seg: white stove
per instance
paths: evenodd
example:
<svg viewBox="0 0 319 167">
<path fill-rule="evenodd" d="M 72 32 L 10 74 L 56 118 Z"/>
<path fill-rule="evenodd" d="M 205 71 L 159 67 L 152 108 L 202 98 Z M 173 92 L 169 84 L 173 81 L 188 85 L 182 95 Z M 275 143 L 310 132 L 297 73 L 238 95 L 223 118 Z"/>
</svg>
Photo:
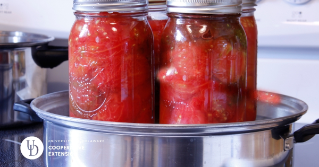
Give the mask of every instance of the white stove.
<svg viewBox="0 0 319 167">
<path fill-rule="evenodd" d="M 255 13 L 258 29 L 258 77 L 257 84 L 259 89 L 281 93 L 298 98 L 306 102 L 309 106 L 308 113 L 303 116 L 298 122 L 305 123 L 310 123 L 319 117 L 319 104 L 316 99 L 319 99 L 319 79 L 316 77 L 319 69 L 319 0 L 262 0 L 258 2 Z"/>
</svg>

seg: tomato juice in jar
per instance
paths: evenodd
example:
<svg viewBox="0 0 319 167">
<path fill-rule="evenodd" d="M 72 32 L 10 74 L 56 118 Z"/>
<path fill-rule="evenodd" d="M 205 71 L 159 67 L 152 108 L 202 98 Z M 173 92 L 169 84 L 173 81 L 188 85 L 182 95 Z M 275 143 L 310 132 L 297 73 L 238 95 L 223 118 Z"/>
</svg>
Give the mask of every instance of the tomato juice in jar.
<svg viewBox="0 0 319 167">
<path fill-rule="evenodd" d="M 254 15 L 255 8 L 253 7 L 256 6 L 256 0 L 243 0 L 242 14 L 240 20 L 241 23 L 243 27 L 247 37 L 247 63 L 246 76 L 247 74 L 246 83 L 246 94 L 247 92 L 246 101 L 246 121 L 253 121 L 256 119 L 257 97 L 256 93 L 257 89 L 256 90 L 257 84 L 257 27 Z"/>
<path fill-rule="evenodd" d="M 206 3 L 192 3 L 186 0 L 170 0 L 167 4 L 169 19 L 162 35 L 160 68 L 157 77 L 160 83 L 160 123 L 167 124 L 199 124 L 216 123 L 237 122 L 245 120 L 245 103 L 246 57 L 247 46 L 245 33 L 239 21 L 241 10 L 241 0 L 234 1 L 228 0 L 216 2 L 212 0 L 207 1 L 201 0 Z M 202 4 L 199 8 L 198 4 Z"/>
<path fill-rule="evenodd" d="M 147 0 L 118 1 L 96 0 L 96 4 L 89 0 L 74 0 L 74 7 L 76 20 L 72 28 L 69 38 L 69 83 L 70 93 L 69 97 L 70 103 L 70 116 L 80 118 L 105 121 L 109 121 L 139 123 L 154 123 L 153 113 L 154 95 L 154 71 L 152 70 L 153 42 L 153 38 L 151 29 L 147 20 Z"/>
<path fill-rule="evenodd" d="M 155 71 L 155 76 L 156 76 L 159 69 L 160 54 L 160 50 L 161 36 L 168 19 L 166 9 L 166 0 L 163 1 L 159 0 L 149 0 L 148 9 L 148 15 L 147 17 L 153 33 L 154 39 L 154 45 Z M 159 114 L 159 83 L 156 79 L 155 82 L 155 122 L 158 122 Z"/>
</svg>

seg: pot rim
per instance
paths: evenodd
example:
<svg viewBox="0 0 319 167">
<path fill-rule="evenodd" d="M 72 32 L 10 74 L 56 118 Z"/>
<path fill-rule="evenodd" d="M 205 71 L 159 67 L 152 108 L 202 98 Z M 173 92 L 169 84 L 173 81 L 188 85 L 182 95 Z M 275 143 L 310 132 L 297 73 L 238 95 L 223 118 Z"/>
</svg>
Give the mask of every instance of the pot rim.
<svg viewBox="0 0 319 167">
<path fill-rule="evenodd" d="M 45 44 L 50 42 L 54 40 L 54 37 L 41 34 L 31 33 L 19 31 L 0 31 L 0 47 L 3 48 L 11 48 L 26 47 L 30 47 Z"/>
<path fill-rule="evenodd" d="M 301 116 L 307 112 L 308 107 L 306 103 L 298 99 L 289 96 L 278 94 L 281 98 L 281 102 L 279 105 L 283 107 L 289 107 L 292 113 L 285 116 L 279 116 L 276 118 L 267 118 L 253 121 L 230 123 L 202 124 L 153 124 L 131 123 L 112 122 L 83 119 L 66 116 L 45 111 L 39 108 L 45 108 L 54 109 L 54 108 L 68 105 L 68 91 L 62 91 L 44 95 L 34 99 L 31 103 L 31 107 L 39 117 L 46 121 L 66 127 L 77 129 L 100 132 L 124 135 L 147 136 L 194 136 L 217 135 L 231 134 L 246 133 L 271 129 L 275 127 L 290 124 L 298 120 Z M 269 107 L 274 109 L 278 109 L 278 111 L 270 111 L 280 115 L 289 110 L 279 110 L 279 107 L 272 104 L 258 101 L 258 107 Z M 257 112 L 261 110 L 258 109 Z"/>
</svg>

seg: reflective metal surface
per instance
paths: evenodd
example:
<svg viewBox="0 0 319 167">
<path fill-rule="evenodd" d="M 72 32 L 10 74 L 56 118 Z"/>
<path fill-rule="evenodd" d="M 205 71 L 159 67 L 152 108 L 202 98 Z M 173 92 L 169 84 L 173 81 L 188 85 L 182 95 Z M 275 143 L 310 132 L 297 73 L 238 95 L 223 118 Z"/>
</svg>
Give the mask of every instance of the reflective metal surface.
<svg viewBox="0 0 319 167">
<path fill-rule="evenodd" d="M 256 2 L 257 4 L 257 0 L 242 0 L 242 7 L 244 8 L 251 7 L 249 8 L 254 8 L 254 6 L 257 6 Z"/>
<path fill-rule="evenodd" d="M 17 124 L 21 124 L 30 122 L 28 114 L 15 112 L 13 110 L 13 105 L 15 101 L 20 101 L 20 99 L 16 92 L 25 88 L 25 53 L 24 49 L 10 49 L 6 50 L 0 50 L 0 128 L 8 126 L 12 124 L 12 123 Z"/>
<path fill-rule="evenodd" d="M 180 125 L 146 124 L 119 123 L 88 120 L 68 117 L 68 92 L 60 92 L 46 95 L 35 99 L 31 104 L 32 109 L 44 120 L 45 161 L 47 166 L 103 166 L 114 167 L 121 166 L 146 167 L 153 166 L 158 167 L 163 166 L 167 167 L 174 166 L 189 167 L 234 166 L 270 166 L 278 164 L 286 160 L 291 150 L 285 151 L 285 139 L 291 134 L 292 128 L 292 123 L 307 111 L 307 105 L 303 102 L 297 99 L 281 95 L 282 101 L 279 105 L 273 105 L 261 102 L 258 103 L 258 120 L 250 122 L 219 124 L 197 125 Z"/>
<path fill-rule="evenodd" d="M 49 36 L 37 34 L 23 32 L 15 31 L 0 31 L 0 47 L 3 48 L 9 48 L 26 47 L 30 47 L 36 45 L 44 44 L 54 40 L 54 38 Z"/>
<path fill-rule="evenodd" d="M 35 160 L 29 160 L 23 157 L 23 155 L 21 154 L 19 142 L 20 144 L 25 137 L 33 136 L 37 137 L 43 141 L 43 128 L 42 124 L 37 124 L 33 125 L 29 125 L 22 128 L 16 128 L 8 130 L 0 130 L 0 164 L 3 166 L 28 167 L 45 167 L 44 161 L 44 157 L 43 155 L 39 158 Z M 319 134 L 308 141 L 304 143 L 299 143 L 294 146 L 293 150 L 290 150 L 286 159 L 273 167 L 301 167 L 305 166 L 306 167 L 310 167 L 317 166 L 319 163 L 318 155 L 319 145 Z M 294 129 L 297 130 L 306 124 L 296 123 L 294 125 Z"/>
<path fill-rule="evenodd" d="M 0 101 L 5 99 L 12 95 L 12 67 L 13 65 L 11 61 L 10 57 L 7 52 L 0 52 L 0 89 Z"/>
<path fill-rule="evenodd" d="M 15 48 L 2 48 L 7 44 L 3 42 L 10 42 L 3 39 L 12 39 L 10 38 L 5 38 L 4 34 L 11 35 L 18 32 L 0 32 L 0 128 L 5 128 L 11 126 L 17 126 L 32 123 L 28 114 L 14 111 L 13 107 L 14 103 L 26 99 L 33 98 L 37 97 L 46 93 L 46 70 L 39 67 L 35 64 L 32 58 L 31 51 L 31 47 Z M 16 44 L 11 42 L 10 46 L 20 45 L 20 44 L 24 45 L 22 40 Z M 31 40 L 31 37 L 22 33 L 24 37 L 28 37 L 24 40 L 26 41 Z M 32 41 L 35 43 L 39 42 L 40 39 Z M 32 45 L 30 42 L 28 45 Z"/>
<path fill-rule="evenodd" d="M 14 95 L 14 99 L 15 101 L 19 101 L 22 100 L 16 93 L 17 92 L 24 89 L 26 86 L 26 53 L 25 49 L 21 48 L 18 49 L 4 50 L 0 51 L 1 52 L 7 52 L 10 57 L 13 65 L 12 74 L 13 89 L 15 93 Z"/>
<path fill-rule="evenodd" d="M 210 124 L 189 124 L 185 125 L 169 124 L 146 124 L 124 123 L 101 121 L 88 120 L 68 117 L 68 108 L 69 102 L 68 91 L 60 92 L 49 94 L 39 97 L 32 101 L 31 108 L 42 118 L 48 121 L 51 121 L 57 124 L 64 126 L 79 127 L 83 129 L 112 133 L 127 134 L 134 134 L 138 133 L 141 135 L 157 135 L 174 136 L 197 135 L 223 134 L 246 133 L 258 130 L 265 130 L 282 125 L 286 125 L 294 122 L 300 118 L 306 112 L 308 107 L 303 101 L 287 96 L 281 95 L 281 103 L 277 105 L 272 105 L 267 103 L 261 102 L 258 103 L 258 111 L 257 120 L 255 121 L 232 123 Z"/>
<path fill-rule="evenodd" d="M 74 0 L 73 3 L 73 10 L 85 12 L 99 12 L 103 11 L 112 12 L 137 12 L 146 11 L 147 7 L 148 1 L 144 0 Z"/>
<path fill-rule="evenodd" d="M 28 124 L 32 124 L 33 122 L 31 119 L 29 114 L 22 112 L 17 112 L 13 110 L 14 100 L 14 96 L 9 96 L 8 98 L 0 101 L 0 129 L 4 129 L 12 127 L 21 126 Z"/>
<path fill-rule="evenodd" d="M 46 70 L 39 67 L 33 61 L 31 53 L 31 47 L 35 47 L 39 45 L 45 44 L 53 40 L 55 38 L 44 35 L 14 31 L 0 31 L 0 128 L 4 128 L 32 123 L 28 114 L 21 112 L 14 111 L 13 108 L 14 102 L 26 99 L 37 97 L 46 93 Z"/>
<path fill-rule="evenodd" d="M 282 139 L 273 138 L 273 132 L 269 130 L 245 134 L 220 135 L 200 136 L 142 136 L 138 134 L 132 135 L 121 135 L 114 133 L 98 133 L 96 132 L 64 127 L 45 120 L 44 128 L 45 140 L 46 165 L 50 167 L 69 166 L 92 166 L 97 167 L 102 166 L 115 167 L 122 166 L 145 167 L 200 167 L 223 166 L 240 166 L 244 167 L 251 166 L 271 166 L 279 163 L 285 159 L 290 151 L 283 151 L 284 143 Z M 287 125 L 288 130 L 292 125 Z"/>
<path fill-rule="evenodd" d="M 196 0 L 192 1 L 188 0 L 167 0 L 167 12 L 170 13 L 186 13 L 207 14 L 226 14 L 241 13 L 241 8 L 242 0 Z"/>
<path fill-rule="evenodd" d="M 148 2 L 148 8 L 150 9 L 159 8 L 159 7 L 166 10 L 166 0 L 148 0 L 149 4 Z"/>
</svg>

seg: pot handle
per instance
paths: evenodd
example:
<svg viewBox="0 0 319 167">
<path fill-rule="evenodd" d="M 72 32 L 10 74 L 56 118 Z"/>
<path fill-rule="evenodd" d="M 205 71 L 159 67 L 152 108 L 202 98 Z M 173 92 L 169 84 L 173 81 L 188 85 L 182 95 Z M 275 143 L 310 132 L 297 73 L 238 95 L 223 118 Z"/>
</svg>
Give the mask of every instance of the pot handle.
<svg viewBox="0 0 319 167">
<path fill-rule="evenodd" d="M 294 136 L 295 143 L 298 143 L 307 141 L 313 137 L 314 135 L 319 134 L 319 119 L 317 119 L 314 123 L 310 124 L 304 126 L 298 130 L 294 132 L 293 136 Z"/>
<path fill-rule="evenodd" d="M 68 47 L 56 46 L 49 46 L 46 44 L 47 45 L 35 46 L 37 47 L 32 47 L 32 56 L 35 63 L 39 66 L 43 68 L 53 68 L 59 65 L 63 62 L 68 60 Z"/>
<path fill-rule="evenodd" d="M 33 122 L 43 122 L 43 120 L 31 109 L 30 104 L 33 99 L 26 99 L 28 100 L 24 100 L 17 102 L 15 102 L 13 107 L 14 111 L 22 112 L 27 114 L 30 115 L 30 120 Z"/>
</svg>

